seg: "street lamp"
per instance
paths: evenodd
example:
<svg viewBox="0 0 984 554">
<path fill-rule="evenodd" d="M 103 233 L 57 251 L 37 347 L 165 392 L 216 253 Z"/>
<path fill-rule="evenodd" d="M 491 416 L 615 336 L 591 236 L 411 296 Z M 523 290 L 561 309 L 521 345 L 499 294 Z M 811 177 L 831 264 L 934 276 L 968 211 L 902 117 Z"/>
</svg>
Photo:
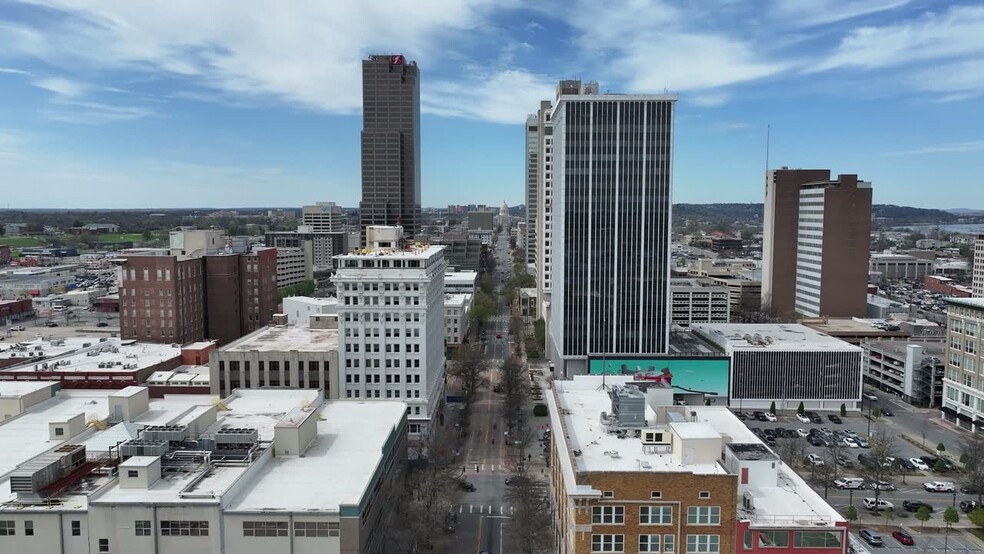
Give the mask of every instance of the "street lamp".
<svg viewBox="0 0 984 554">
<path fill-rule="evenodd" d="M 863 400 L 866 399 L 868 400 L 868 409 L 867 436 L 870 440 L 870 435 L 871 417 L 873 405 L 872 404 L 872 398 L 863 396 Z"/>
</svg>

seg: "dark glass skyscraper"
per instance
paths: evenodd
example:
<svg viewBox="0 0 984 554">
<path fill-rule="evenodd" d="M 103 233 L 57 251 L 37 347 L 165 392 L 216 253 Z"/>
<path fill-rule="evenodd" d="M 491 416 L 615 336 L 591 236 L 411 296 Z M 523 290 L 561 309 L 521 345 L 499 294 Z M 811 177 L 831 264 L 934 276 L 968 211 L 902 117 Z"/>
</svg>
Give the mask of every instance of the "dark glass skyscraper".
<svg viewBox="0 0 984 554">
<path fill-rule="evenodd" d="M 624 354 L 654 354 L 667 352 L 669 321 L 668 295 L 674 107 L 675 96 L 598 94 L 596 84 L 565 81 L 558 86 L 558 102 L 552 113 L 554 170 L 553 265 L 554 273 L 550 332 L 553 338 L 554 361 L 563 364 L 563 375 L 586 373 L 588 357 Z"/>
<path fill-rule="evenodd" d="M 365 241 L 366 227 L 370 225 L 402 225 L 407 238 L 416 236 L 419 232 L 421 205 L 420 183 L 419 72 L 415 62 L 409 62 L 401 55 L 374 55 L 363 61 L 363 128 L 361 136 L 362 166 L 362 199 L 360 203 L 360 219 L 363 245 Z"/>
</svg>

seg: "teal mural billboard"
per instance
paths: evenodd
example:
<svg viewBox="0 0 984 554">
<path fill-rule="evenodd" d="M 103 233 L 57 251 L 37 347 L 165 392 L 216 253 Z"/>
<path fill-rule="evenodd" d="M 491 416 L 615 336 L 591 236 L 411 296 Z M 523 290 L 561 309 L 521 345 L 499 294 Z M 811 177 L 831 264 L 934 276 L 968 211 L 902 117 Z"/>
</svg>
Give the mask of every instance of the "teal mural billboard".
<svg viewBox="0 0 984 554">
<path fill-rule="evenodd" d="M 589 373 L 595 375 L 607 374 L 612 375 L 633 375 L 640 374 L 641 379 L 656 381 L 668 381 L 675 389 L 685 392 L 702 392 L 714 396 L 727 398 L 729 388 L 729 357 L 704 357 L 686 358 L 680 357 L 658 358 L 653 357 L 627 358 L 612 358 L 590 358 L 589 363 Z"/>
</svg>

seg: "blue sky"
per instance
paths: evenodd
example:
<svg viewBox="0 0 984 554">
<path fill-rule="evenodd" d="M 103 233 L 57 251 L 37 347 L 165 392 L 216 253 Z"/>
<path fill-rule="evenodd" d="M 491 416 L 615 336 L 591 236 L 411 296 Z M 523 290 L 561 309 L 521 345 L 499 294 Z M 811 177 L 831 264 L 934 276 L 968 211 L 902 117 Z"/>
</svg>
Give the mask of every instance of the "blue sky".
<svg viewBox="0 0 984 554">
<path fill-rule="evenodd" d="M 680 202 L 761 202 L 767 125 L 772 127 L 771 166 L 830 167 L 834 172 L 857 173 L 874 184 L 875 202 L 943 208 L 984 206 L 984 1 L 850 0 L 631 0 L 451 1 L 297 2 L 232 0 L 133 2 L 110 0 L 0 0 L 0 207 L 208 207 L 293 206 L 324 200 L 355 207 L 359 200 L 360 60 L 370 53 L 401 52 L 421 66 L 423 205 L 523 202 L 523 121 L 542 99 L 553 98 L 555 82 L 565 77 L 600 81 L 602 91 L 679 94 L 673 200 Z"/>
</svg>

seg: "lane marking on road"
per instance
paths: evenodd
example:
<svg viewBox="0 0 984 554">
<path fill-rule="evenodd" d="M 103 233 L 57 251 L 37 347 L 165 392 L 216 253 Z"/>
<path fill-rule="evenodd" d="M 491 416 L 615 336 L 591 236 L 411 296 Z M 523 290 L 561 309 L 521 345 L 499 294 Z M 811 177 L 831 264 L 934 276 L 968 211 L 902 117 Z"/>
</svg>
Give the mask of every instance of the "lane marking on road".
<svg viewBox="0 0 984 554">
<path fill-rule="evenodd" d="M 491 505 L 489 505 L 489 512 L 487 512 L 491 515 L 493 512 L 493 506 Z"/>
<path fill-rule="evenodd" d="M 463 513 L 463 505 L 460 505 L 459 508 L 459 513 Z"/>
</svg>

